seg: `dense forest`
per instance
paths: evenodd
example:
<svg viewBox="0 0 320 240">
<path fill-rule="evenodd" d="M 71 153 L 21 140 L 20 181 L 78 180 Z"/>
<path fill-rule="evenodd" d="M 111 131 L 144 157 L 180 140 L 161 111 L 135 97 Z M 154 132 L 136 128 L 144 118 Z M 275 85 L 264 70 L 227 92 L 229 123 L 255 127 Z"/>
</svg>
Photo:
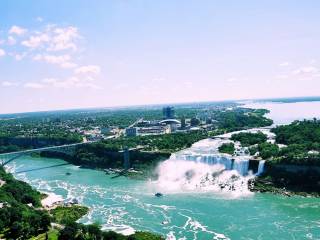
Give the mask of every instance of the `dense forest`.
<svg viewBox="0 0 320 240">
<path fill-rule="evenodd" d="M 273 121 L 272 120 L 265 117 L 263 116 L 269 111 L 262 109 L 256 109 L 254 110 L 252 109 L 239 108 L 231 111 L 218 111 L 215 113 L 215 117 L 214 119 L 218 121 L 218 125 L 220 129 L 225 129 L 230 132 L 240 130 L 257 127 L 261 127 L 268 126 L 272 125 Z"/>
<path fill-rule="evenodd" d="M 233 154 L 235 150 L 234 143 L 223 143 L 218 149 L 220 153 L 226 153 L 231 155 Z"/>
<path fill-rule="evenodd" d="M 0 169 L 0 180 L 4 182 L 0 188 L 0 238 L 13 239 L 27 239 L 31 237 L 47 231 L 50 225 L 50 215 L 45 211 L 37 210 L 37 208 L 41 206 L 40 202 L 41 194 L 33 189 L 27 184 L 21 181 L 15 180 L 11 174 L 7 174 L 1 166 Z"/>
<path fill-rule="evenodd" d="M 315 165 L 320 166 L 320 157 L 319 153 L 320 149 L 320 121 L 316 119 L 312 119 L 314 120 L 295 121 L 289 125 L 279 126 L 271 130 L 276 134 L 276 142 L 280 144 L 284 144 L 287 146 L 280 149 L 278 155 L 276 162 L 293 164 L 304 165 Z"/>
<path fill-rule="evenodd" d="M 253 146 L 249 148 L 249 151 L 251 155 L 253 155 L 257 152 L 259 152 L 259 156 L 263 159 L 269 159 L 273 158 L 278 157 L 279 153 L 279 148 L 277 144 L 268 143 L 266 142 L 262 142 L 264 143 L 260 143 L 256 146 Z"/>
<path fill-rule="evenodd" d="M 239 141 L 243 147 L 249 147 L 250 154 L 254 155 L 259 152 L 258 156 L 264 159 L 272 160 L 269 164 L 285 164 L 308 165 L 320 166 L 320 121 L 316 119 L 311 120 L 295 121 L 288 125 L 277 126 L 270 131 L 276 134 L 274 145 L 273 143 L 266 142 L 267 136 L 261 132 L 255 133 L 249 133 L 245 132 L 233 134 L 230 140 Z M 283 144 L 280 148 L 278 144 Z"/>
<path fill-rule="evenodd" d="M 295 144 L 304 145 L 310 150 L 320 150 L 320 120 L 314 119 L 313 120 L 295 121 L 288 125 L 279 126 L 271 130 L 276 134 L 276 141 L 281 144 L 290 145 Z"/>
<path fill-rule="evenodd" d="M 256 144 L 264 143 L 267 139 L 267 136 L 261 132 L 255 133 L 246 132 L 242 132 L 240 133 L 234 134 L 231 136 L 231 140 L 240 142 L 242 146 L 250 146 Z"/>
<path fill-rule="evenodd" d="M 266 143 L 262 143 L 256 146 L 250 148 L 250 152 L 254 153 L 258 151 L 260 156 L 265 159 L 270 159 L 266 164 L 265 172 L 259 178 L 255 179 L 254 188 L 253 190 L 281 193 L 289 191 L 301 195 L 311 194 L 315 196 L 320 196 L 320 176 L 319 172 L 320 160 L 319 148 L 320 144 L 320 121 L 316 119 L 311 120 L 295 121 L 288 125 L 278 126 L 272 130 L 276 135 L 276 144 Z M 284 144 L 280 149 L 277 144 Z"/>
</svg>

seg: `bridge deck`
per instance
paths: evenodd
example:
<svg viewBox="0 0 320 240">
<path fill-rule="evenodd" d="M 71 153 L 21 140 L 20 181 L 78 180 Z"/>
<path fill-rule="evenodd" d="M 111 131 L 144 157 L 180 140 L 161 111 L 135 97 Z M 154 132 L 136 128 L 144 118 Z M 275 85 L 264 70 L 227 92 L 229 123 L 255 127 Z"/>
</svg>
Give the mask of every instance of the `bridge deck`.
<svg viewBox="0 0 320 240">
<path fill-rule="evenodd" d="M 95 142 L 93 141 L 90 141 L 86 142 L 70 144 L 55 146 L 45 147 L 41 148 L 31 149 L 21 151 L 17 151 L 13 152 L 5 153 L 0 154 L 0 158 L 2 156 L 8 156 L 17 154 L 28 153 L 43 151 L 53 149 L 64 148 L 68 147 L 72 147 L 80 145 L 89 144 Z"/>
</svg>

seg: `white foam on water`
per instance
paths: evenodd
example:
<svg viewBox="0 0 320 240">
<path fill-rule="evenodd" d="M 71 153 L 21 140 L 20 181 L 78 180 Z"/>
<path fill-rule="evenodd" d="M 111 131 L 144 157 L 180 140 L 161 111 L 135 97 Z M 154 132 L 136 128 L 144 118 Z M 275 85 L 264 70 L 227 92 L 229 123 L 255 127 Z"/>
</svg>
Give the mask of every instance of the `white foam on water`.
<svg viewBox="0 0 320 240">
<path fill-rule="evenodd" d="M 167 240 L 176 240 L 176 238 L 173 231 L 171 231 L 167 234 L 166 239 Z"/>
<path fill-rule="evenodd" d="M 165 211 L 174 210 L 177 208 L 173 206 L 163 205 L 150 205 L 157 208 L 159 208 Z"/>
<path fill-rule="evenodd" d="M 194 234 L 194 239 L 198 239 L 197 237 L 198 233 L 206 233 L 212 236 L 212 239 L 219 240 L 231 240 L 223 234 L 212 231 L 207 229 L 207 226 L 202 225 L 200 222 L 192 218 L 192 217 L 181 214 L 179 215 L 186 217 L 187 219 L 182 229 L 193 232 Z"/>
<path fill-rule="evenodd" d="M 110 226 L 109 224 L 105 224 L 104 226 L 103 224 L 101 229 L 104 231 L 114 231 L 118 233 L 122 234 L 126 236 L 131 235 L 135 233 L 135 229 L 127 225 L 116 225 Z"/>
</svg>

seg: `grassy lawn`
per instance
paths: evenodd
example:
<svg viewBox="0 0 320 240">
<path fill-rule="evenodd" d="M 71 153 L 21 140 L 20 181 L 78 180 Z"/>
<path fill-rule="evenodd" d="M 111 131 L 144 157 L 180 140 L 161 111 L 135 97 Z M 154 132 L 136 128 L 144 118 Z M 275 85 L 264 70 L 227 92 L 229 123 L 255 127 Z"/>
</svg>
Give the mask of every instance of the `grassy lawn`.
<svg viewBox="0 0 320 240">
<path fill-rule="evenodd" d="M 51 240 L 58 240 L 58 230 L 52 229 L 50 231 L 49 229 L 48 235 L 48 239 Z M 31 238 L 31 240 L 45 240 L 46 238 L 46 234 L 44 233 L 42 234 L 41 234 L 36 237 Z"/>
<path fill-rule="evenodd" d="M 151 233 L 145 232 L 137 232 L 130 236 L 132 238 L 130 239 L 139 240 L 164 240 L 164 238 L 162 236 Z"/>
</svg>

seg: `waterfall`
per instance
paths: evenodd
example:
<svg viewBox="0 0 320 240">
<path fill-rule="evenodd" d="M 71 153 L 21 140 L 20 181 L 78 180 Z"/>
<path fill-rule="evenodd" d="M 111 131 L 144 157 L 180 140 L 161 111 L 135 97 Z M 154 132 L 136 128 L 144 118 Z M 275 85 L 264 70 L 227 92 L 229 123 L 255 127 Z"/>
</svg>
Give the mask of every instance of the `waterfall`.
<svg viewBox="0 0 320 240">
<path fill-rule="evenodd" d="M 159 164 L 157 171 L 158 178 L 156 182 L 157 186 L 157 191 L 166 192 L 164 193 L 173 192 L 198 191 L 231 192 L 234 195 L 252 194 L 251 193 L 248 187 L 248 181 L 254 176 L 249 173 L 249 156 L 232 156 L 228 154 L 221 153 L 217 150 L 221 143 L 221 140 L 213 139 L 205 139 L 196 143 L 189 148 L 173 154 L 169 159 Z"/>
<path fill-rule="evenodd" d="M 236 170 L 240 175 L 245 176 L 248 174 L 249 162 L 249 160 L 247 159 L 235 159 L 234 162 L 233 167 L 232 169 Z"/>
<path fill-rule="evenodd" d="M 249 163 L 248 159 L 243 158 L 234 160 L 230 157 L 220 154 L 205 154 L 201 155 L 197 154 L 198 155 L 190 154 L 191 155 L 183 154 L 173 154 L 170 158 L 170 159 L 177 160 L 182 160 L 191 161 L 197 163 L 201 163 L 209 165 L 223 165 L 225 170 L 236 170 L 240 175 L 244 176 L 248 174 Z"/>
<path fill-rule="evenodd" d="M 234 197 L 252 194 L 248 188 L 248 182 L 252 177 L 252 175 L 242 176 L 235 170 L 226 170 L 223 164 L 208 164 L 196 161 L 199 156 L 193 161 L 187 160 L 172 159 L 172 158 L 163 162 L 157 168 L 158 178 L 155 182 L 157 188 L 156 192 L 166 193 L 179 193 L 196 191 L 229 193 L 231 193 Z M 245 163 L 244 165 L 239 162 L 239 166 L 243 166 L 242 171 L 245 172 Z"/>
<path fill-rule="evenodd" d="M 201 163 L 212 166 L 213 165 L 223 165 L 225 170 L 236 170 L 240 175 L 244 176 L 248 175 L 249 169 L 249 159 L 243 156 L 239 156 L 234 159 L 233 160 L 230 156 L 223 154 L 216 153 L 208 154 L 204 154 L 184 153 L 179 153 L 171 155 L 170 159 L 175 160 L 182 160 L 189 161 L 197 163 Z M 262 174 L 264 172 L 265 160 L 260 160 L 259 163 L 257 173 L 254 175 L 258 176 Z"/>
<path fill-rule="evenodd" d="M 261 160 L 260 162 L 259 160 L 258 170 L 256 174 L 258 176 L 262 174 L 264 172 L 265 160 Z"/>
</svg>

